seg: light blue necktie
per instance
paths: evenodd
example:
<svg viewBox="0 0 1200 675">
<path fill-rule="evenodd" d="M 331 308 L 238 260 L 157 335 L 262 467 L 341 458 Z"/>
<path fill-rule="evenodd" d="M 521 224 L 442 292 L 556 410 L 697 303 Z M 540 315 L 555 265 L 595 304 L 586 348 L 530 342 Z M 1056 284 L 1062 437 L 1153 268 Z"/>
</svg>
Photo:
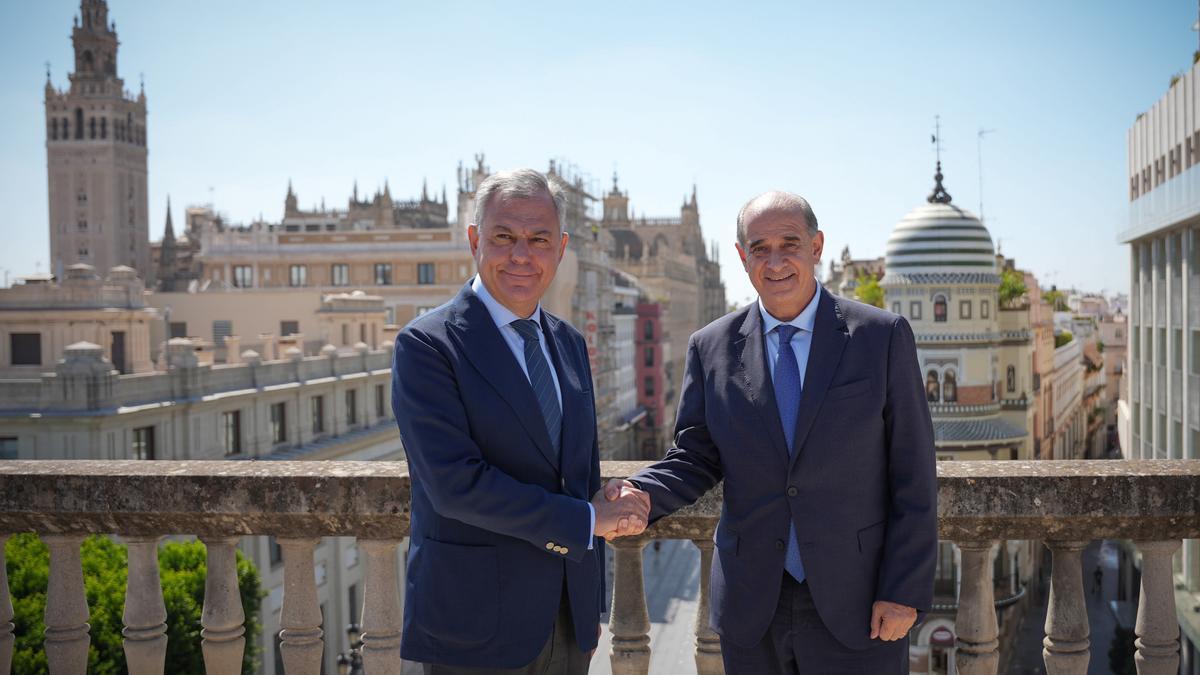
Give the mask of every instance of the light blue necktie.
<svg viewBox="0 0 1200 675">
<path fill-rule="evenodd" d="M 779 347 L 773 375 L 773 381 L 775 396 L 790 458 L 795 451 L 793 445 L 802 389 L 798 365 L 794 350 L 791 345 L 792 338 L 799 329 L 795 326 L 788 324 L 781 324 L 775 329 L 779 337 Z M 794 522 L 789 519 L 790 525 L 785 560 L 785 568 L 799 583 L 805 580 L 804 568 L 800 556 Z"/>
<path fill-rule="evenodd" d="M 524 340 L 524 354 L 529 380 L 538 402 L 551 441 L 556 454 L 560 454 L 561 436 L 561 409 L 558 401 L 552 373 L 540 346 L 540 328 L 535 321 L 527 319 L 517 319 L 510 324 Z"/>
</svg>

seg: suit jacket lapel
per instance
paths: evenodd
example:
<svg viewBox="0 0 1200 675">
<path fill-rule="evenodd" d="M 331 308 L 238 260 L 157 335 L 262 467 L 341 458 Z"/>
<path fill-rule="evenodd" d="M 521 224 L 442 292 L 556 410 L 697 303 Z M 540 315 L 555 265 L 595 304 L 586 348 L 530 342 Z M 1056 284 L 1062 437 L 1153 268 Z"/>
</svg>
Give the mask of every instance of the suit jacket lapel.
<svg viewBox="0 0 1200 675">
<path fill-rule="evenodd" d="M 765 429 L 781 458 L 787 458 L 788 452 L 766 359 L 767 358 L 762 330 L 762 319 L 756 302 L 750 306 L 739 330 L 739 336 L 733 348 L 740 352 L 739 357 L 744 388 Z"/>
<path fill-rule="evenodd" d="M 539 451 L 557 472 L 558 468 L 557 454 L 553 448 L 537 400 L 527 379 L 483 303 L 471 290 L 468 284 L 455 300 L 456 310 L 453 317 L 446 322 L 452 333 L 460 340 L 463 352 L 473 365 L 512 409 L 517 419 L 534 441 Z"/>
<path fill-rule="evenodd" d="M 799 454 L 812 427 L 823 400 L 839 364 L 842 353 L 849 336 L 840 308 L 835 297 L 818 286 L 818 292 L 822 294 L 817 310 L 802 391 L 794 438 L 796 451 L 791 458 L 789 469 Z"/>
</svg>

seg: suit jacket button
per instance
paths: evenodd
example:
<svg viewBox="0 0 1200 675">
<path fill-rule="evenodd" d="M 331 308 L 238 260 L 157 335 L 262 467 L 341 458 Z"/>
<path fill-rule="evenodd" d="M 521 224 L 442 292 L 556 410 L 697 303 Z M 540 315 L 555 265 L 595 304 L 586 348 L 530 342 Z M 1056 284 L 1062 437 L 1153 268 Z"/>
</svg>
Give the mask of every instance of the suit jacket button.
<svg viewBox="0 0 1200 675">
<path fill-rule="evenodd" d="M 787 495 L 790 497 L 796 497 L 798 493 L 798 489 L 794 486 L 789 486 L 787 490 Z"/>
<path fill-rule="evenodd" d="M 775 546 L 777 550 L 784 550 L 785 548 L 785 543 L 782 539 L 778 539 L 775 543 Z"/>
</svg>

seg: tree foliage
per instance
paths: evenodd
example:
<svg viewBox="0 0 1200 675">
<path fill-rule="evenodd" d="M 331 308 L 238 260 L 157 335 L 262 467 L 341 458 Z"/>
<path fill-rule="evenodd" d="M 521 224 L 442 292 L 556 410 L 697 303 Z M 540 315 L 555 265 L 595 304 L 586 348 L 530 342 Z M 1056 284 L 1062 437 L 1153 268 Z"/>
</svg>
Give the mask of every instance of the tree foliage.
<svg viewBox="0 0 1200 675">
<path fill-rule="evenodd" d="M 104 536 L 86 538 L 80 550 L 89 613 L 90 637 L 87 672 L 103 675 L 127 673 L 121 631 L 127 575 L 127 553 L 125 547 Z M 204 672 L 200 633 L 200 622 L 206 574 L 206 550 L 200 541 L 166 543 L 160 547 L 158 561 L 167 615 L 167 648 L 165 673 Z M 49 556 L 47 547 L 34 534 L 22 534 L 11 537 L 6 545 L 7 571 L 14 608 L 15 640 L 12 668 L 13 673 L 48 673 L 43 641 Z M 257 670 L 260 650 L 256 640 L 260 632 L 259 609 L 263 595 L 258 570 L 238 551 L 237 556 L 238 584 L 245 613 L 246 647 L 242 673 L 251 674 Z"/>
<path fill-rule="evenodd" d="M 856 280 L 855 295 L 857 300 L 880 308 L 884 308 L 884 292 L 875 276 L 866 272 L 861 272 Z"/>
<path fill-rule="evenodd" d="M 1010 306 L 1024 296 L 1028 290 L 1025 284 L 1023 274 L 1012 268 L 1005 268 L 1001 275 L 1001 283 L 999 289 L 999 299 L 1002 306 Z"/>
</svg>

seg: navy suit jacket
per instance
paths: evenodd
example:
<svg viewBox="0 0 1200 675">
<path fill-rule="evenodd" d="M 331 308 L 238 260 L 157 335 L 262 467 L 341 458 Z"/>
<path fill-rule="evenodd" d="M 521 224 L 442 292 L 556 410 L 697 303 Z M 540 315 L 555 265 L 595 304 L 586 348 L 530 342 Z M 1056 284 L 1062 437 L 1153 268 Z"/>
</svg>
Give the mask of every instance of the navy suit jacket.
<svg viewBox="0 0 1200 675">
<path fill-rule="evenodd" d="M 396 338 L 393 366 L 393 408 L 408 459 L 412 481 L 411 531 L 401 652 L 404 658 L 421 662 L 472 667 L 519 667 L 533 660 L 549 638 L 566 583 L 578 644 L 585 651 L 595 648 L 599 617 L 604 608 L 603 540 L 598 538 L 588 550 L 591 516 L 587 500 L 601 487 L 592 383 L 585 342 L 577 330 L 543 310 L 542 326 L 559 380 L 563 409 L 561 467 L 530 385 L 483 303 L 467 284 L 452 301 L 411 321 Z"/>
<path fill-rule="evenodd" d="M 711 625 L 724 638 L 746 647 L 759 643 L 770 625 L 780 593 L 789 523 L 794 523 L 806 575 L 818 613 L 831 633 L 849 649 L 868 648 L 872 602 L 884 599 L 928 612 L 932 597 L 937 548 L 934 437 L 911 329 L 903 318 L 868 305 L 836 297 L 821 289 L 795 433 L 795 453 L 789 458 L 768 367 L 760 312 L 756 303 L 716 320 L 690 338 L 673 445 L 664 458 L 631 478 L 651 495 L 652 521 L 688 505 L 724 479 L 724 507 L 714 538 L 716 547 L 711 576 Z"/>
</svg>

